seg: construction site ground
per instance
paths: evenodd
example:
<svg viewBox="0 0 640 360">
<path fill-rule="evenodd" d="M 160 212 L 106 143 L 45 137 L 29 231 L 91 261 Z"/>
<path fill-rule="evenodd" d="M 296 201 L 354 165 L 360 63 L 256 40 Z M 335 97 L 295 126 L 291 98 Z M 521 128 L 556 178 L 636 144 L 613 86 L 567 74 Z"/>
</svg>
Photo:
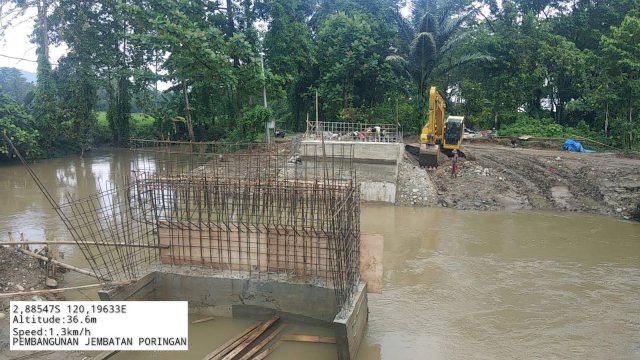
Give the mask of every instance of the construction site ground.
<svg viewBox="0 0 640 360">
<path fill-rule="evenodd" d="M 640 220 L 640 160 L 627 157 L 618 153 L 573 153 L 560 150 L 538 149 L 505 146 L 498 143 L 465 144 L 464 149 L 469 158 L 461 158 L 459 176 L 451 179 L 451 163 L 445 163 L 436 169 L 418 170 L 416 158 L 405 152 L 404 162 L 401 166 L 399 184 L 412 184 L 401 187 L 399 197 L 401 205 L 438 206 L 466 210 L 547 209 L 594 213 L 628 219 Z M 419 187 L 416 181 L 424 184 Z"/>
<path fill-rule="evenodd" d="M 0 246 L 0 294 L 4 293 L 27 292 L 47 289 L 45 284 L 46 276 L 46 270 L 40 266 L 39 260 L 18 252 L 12 248 Z M 64 351 L 60 352 L 46 351 L 9 351 L 10 330 L 9 321 L 9 310 L 10 300 L 36 301 L 43 300 L 64 300 L 63 295 L 41 294 L 42 295 L 23 296 L 10 299 L 4 298 L 0 300 L 0 360 L 9 359 L 24 359 L 31 358 L 55 360 L 73 360 L 86 358 L 86 354 L 82 352 L 76 352 Z"/>
<path fill-rule="evenodd" d="M 443 207 L 465 210 L 487 211 L 528 209 L 553 210 L 593 213 L 640 221 L 640 158 L 632 158 L 618 152 L 574 153 L 562 150 L 561 143 L 524 143 L 514 148 L 509 145 L 509 140 L 489 141 L 482 140 L 464 144 L 463 148 L 468 157 L 461 157 L 459 178 L 451 179 L 451 164 L 446 162 L 436 169 L 420 168 L 414 156 L 406 152 L 399 166 L 397 184 L 396 205 L 403 206 Z M 289 151 L 290 140 L 279 140 L 277 152 Z M 417 137 L 404 138 L 404 143 L 419 142 Z"/>
</svg>

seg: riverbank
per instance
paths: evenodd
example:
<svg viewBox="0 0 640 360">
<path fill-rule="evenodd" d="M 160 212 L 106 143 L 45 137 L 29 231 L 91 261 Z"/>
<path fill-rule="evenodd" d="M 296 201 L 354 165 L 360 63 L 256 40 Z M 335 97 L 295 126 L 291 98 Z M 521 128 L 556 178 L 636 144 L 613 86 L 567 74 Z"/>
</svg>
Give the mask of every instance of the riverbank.
<svg viewBox="0 0 640 360">
<path fill-rule="evenodd" d="M 521 148 L 514 148 L 493 144 L 464 145 L 465 152 L 473 155 L 469 159 L 461 158 L 459 178 L 452 179 L 450 175 L 450 167 L 447 163 L 435 170 L 426 170 L 437 191 L 437 203 L 432 205 L 457 209 L 486 211 L 512 209 L 548 209 L 599 214 L 631 220 L 640 221 L 640 160 L 623 157 L 614 153 L 572 153 L 564 151 Z"/>
<path fill-rule="evenodd" d="M 13 248 L 0 246 L 0 294 L 9 293 L 27 292 L 31 291 L 48 289 L 45 283 L 47 275 L 46 269 L 41 266 L 39 260 L 17 251 Z M 0 299 L 0 312 L 4 312 L 8 309 L 10 300 L 61 300 L 60 296 L 45 294 L 43 295 L 25 296 L 21 298 L 9 299 Z"/>
</svg>

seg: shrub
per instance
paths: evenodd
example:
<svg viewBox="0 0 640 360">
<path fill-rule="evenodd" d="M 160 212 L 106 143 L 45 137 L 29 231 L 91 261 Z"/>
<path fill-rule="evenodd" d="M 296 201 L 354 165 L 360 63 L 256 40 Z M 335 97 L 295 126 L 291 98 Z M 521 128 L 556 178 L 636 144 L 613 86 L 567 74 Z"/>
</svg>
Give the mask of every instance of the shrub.
<svg viewBox="0 0 640 360">
<path fill-rule="evenodd" d="M 0 133 L 6 131 L 7 136 L 9 137 L 15 146 L 25 158 L 29 159 L 38 158 L 41 154 L 40 139 L 39 132 L 32 127 L 33 121 L 23 108 L 12 100 L 4 93 L 0 93 Z M 4 141 L 0 141 L 0 159 L 9 159 L 14 157 L 13 152 L 9 150 L 8 145 Z"/>
</svg>

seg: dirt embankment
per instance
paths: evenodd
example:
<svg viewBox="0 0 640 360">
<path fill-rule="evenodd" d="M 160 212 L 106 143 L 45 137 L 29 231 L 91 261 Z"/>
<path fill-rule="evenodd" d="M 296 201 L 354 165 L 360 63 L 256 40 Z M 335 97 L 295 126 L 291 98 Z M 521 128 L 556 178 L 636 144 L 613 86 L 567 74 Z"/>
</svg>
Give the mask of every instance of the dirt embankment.
<svg viewBox="0 0 640 360">
<path fill-rule="evenodd" d="M 19 252 L 12 248 L 0 246 L 0 294 L 25 292 L 48 289 L 45 284 L 47 272 L 37 259 Z M 44 295 L 35 295 L 15 296 L 11 298 L 4 298 L 0 299 L 0 360 L 7 358 L 16 358 L 25 353 L 13 352 L 8 351 L 9 347 L 9 306 L 11 300 L 29 301 L 54 300 L 63 300 L 62 295 L 42 294 Z"/>
<path fill-rule="evenodd" d="M 5 293 L 13 293 L 24 292 L 47 289 L 45 283 L 47 274 L 46 269 L 42 267 L 39 260 L 19 252 L 12 248 L 0 246 L 0 294 Z M 58 298 L 50 295 L 41 295 L 39 296 L 27 296 L 16 298 L 10 300 L 42 300 L 44 299 L 55 300 Z M 9 299 L 2 299 L 0 302 L 0 313 L 9 307 Z"/>
<path fill-rule="evenodd" d="M 437 203 L 441 206 L 459 209 L 491 210 L 508 209 L 553 209 L 586 212 L 640 220 L 640 160 L 625 158 L 613 153 L 599 153 L 589 154 L 550 150 L 539 150 L 507 147 L 498 145 L 465 145 L 465 152 L 472 154 L 471 160 L 462 158 L 460 164 L 460 176 L 454 180 L 450 176 L 450 167 L 447 163 L 437 169 L 427 171 L 437 190 Z"/>
</svg>

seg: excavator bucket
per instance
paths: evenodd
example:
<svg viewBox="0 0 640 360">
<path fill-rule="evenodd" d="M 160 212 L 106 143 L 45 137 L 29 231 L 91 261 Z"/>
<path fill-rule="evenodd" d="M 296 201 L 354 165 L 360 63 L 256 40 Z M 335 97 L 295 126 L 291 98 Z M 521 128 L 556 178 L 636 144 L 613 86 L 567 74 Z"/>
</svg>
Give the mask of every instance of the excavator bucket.
<svg viewBox="0 0 640 360">
<path fill-rule="evenodd" d="M 406 144 L 405 149 L 411 154 L 417 158 L 420 167 L 434 168 L 445 161 L 446 156 L 441 153 L 438 146 L 429 146 L 425 144 L 420 144 L 415 143 L 411 144 Z"/>
<path fill-rule="evenodd" d="M 443 161 L 443 157 L 438 146 L 429 146 L 425 144 L 420 144 L 420 150 L 418 158 L 419 165 L 422 167 L 426 167 L 430 168 L 433 167 L 437 167 Z"/>
</svg>

